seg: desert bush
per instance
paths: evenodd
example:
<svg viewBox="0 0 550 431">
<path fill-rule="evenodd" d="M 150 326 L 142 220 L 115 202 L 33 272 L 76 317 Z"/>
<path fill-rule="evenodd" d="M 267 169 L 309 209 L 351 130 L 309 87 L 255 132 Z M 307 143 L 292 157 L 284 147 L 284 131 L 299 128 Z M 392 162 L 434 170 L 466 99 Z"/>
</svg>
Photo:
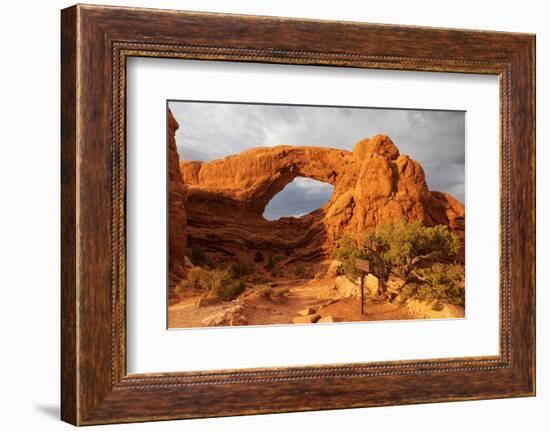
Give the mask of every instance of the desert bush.
<svg viewBox="0 0 550 431">
<path fill-rule="evenodd" d="M 269 255 L 266 261 L 265 268 L 265 269 L 270 272 L 271 277 L 281 277 L 283 273 L 282 270 L 278 264 L 284 258 L 281 256 L 275 256 Z"/>
<path fill-rule="evenodd" d="M 187 280 L 190 284 L 190 286 L 196 289 L 203 290 L 207 290 L 210 288 L 209 281 L 210 276 L 209 271 L 200 267 L 196 266 L 189 269 L 187 276 Z"/>
<path fill-rule="evenodd" d="M 231 270 L 231 275 L 235 278 L 240 278 L 249 275 L 253 273 L 253 269 L 251 265 L 244 263 L 240 261 L 237 261 L 231 265 L 230 272 Z"/>
<path fill-rule="evenodd" d="M 181 289 L 186 289 L 193 288 L 209 292 L 226 300 L 232 300 L 241 294 L 246 289 L 246 283 L 242 280 L 232 277 L 230 271 L 226 269 L 206 269 L 199 267 L 192 267 L 187 274 L 187 279 Z"/>
<path fill-rule="evenodd" d="M 454 305 L 465 306 L 464 273 L 463 265 L 453 264 L 436 263 L 432 265 L 415 271 L 411 278 L 415 280 L 405 284 L 401 290 L 398 297 L 399 303 L 404 303 L 409 299 L 415 299 L 425 301 L 444 301 Z"/>
<path fill-rule="evenodd" d="M 284 288 L 274 289 L 268 286 L 265 286 L 258 291 L 258 296 L 261 297 L 268 299 L 272 299 L 279 298 L 286 296 L 289 292 L 290 291 L 288 288 Z"/>
<path fill-rule="evenodd" d="M 241 294 L 246 289 L 246 284 L 243 280 L 239 280 L 232 277 L 231 276 L 229 271 L 224 269 L 213 269 L 208 271 L 207 270 L 208 278 L 207 283 L 211 293 L 220 297 L 224 300 L 232 300 Z"/>
<path fill-rule="evenodd" d="M 263 254 L 259 251 L 257 251 L 254 256 L 254 262 L 258 263 L 263 262 L 264 258 Z"/>
<path fill-rule="evenodd" d="M 441 225 L 430 227 L 424 226 L 419 220 L 411 223 L 390 224 L 382 226 L 378 231 L 370 231 L 366 233 L 364 240 L 364 249 L 367 259 L 376 255 L 380 257 L 385 265 L 391 268 L 410 267 L 422 262 L 431 262 L 439 260 L 455 260 L 460 250 L 460 239 L 445 226 Z"/>
<path fill-rule="evenodd" d="M 403 303 L 410 299 L 414 299 L 426 301 L 431 301 L 440 300 L 452 304 L 461 306 L 465 306 L 465 292 L 462 286 L 463 280 L 463 276 L 449 268 L 453 265 L 440 264 L 444 266 L 436 265 L 432 268 L 426 268 L 422 271 L 425 273 L 425 281 L 418 283 L 409 283 L 404 286 L 399 295 L 399 302 Z"/>
<path fill-rule="evenodd" d="M 403 304 L 408 300 L 416 297 L 416 294 L 418 290 L 418 285 L 410 283 L 408 283 L 403 286 L 399 293 L 399 294 L 396 299 L 399 304 Z"/>
<path fill-rule="evenodd" d="M 201 247 L 197 245 L 193 245 L 190 249 L 189 257 L 191 261 L 191 263 L 195 266 L 203 266 L 208 264 L 208 259 L 202 247 Z"/>
<path fill-rule="evenodd" d="M 246 283 L 242 280 L 234 279 L 230 279 L 223 282 L 219 295 L 222 299 L 227 301 L 232 300 L 236 298 L 244 291 L 246 287 Z"/>
<path fill-rule="evenodd" d="M 268 299 L 270 299 L 272 295 L 273 292 L 271 288 L 267 286 L 262 288 L 258 291 L 258 296 Z"/>
<path fill-rule="evenodd" d="M 266 263 L 265 267 L 267 271 L 273 271 L 275 268 L 275 260 L 272 255 L 269 255 Z"/>
<path fill-rule="evenodd" d="M 270 273 L 271 277 L 275 278 L 282 277 L 283 275 L 283 273 L 281 269 L 279 268 L 274 268 Z"/>
<path fill-rule="evenodd" d="M 259 275 L 261 276 L 256 276 L 253 278 L 252 278 L 251 282 L 259 284 L 264 284 L 272 282 L 272 279 Z"/>
<path fill-rule="evenodd" d="M 190 291 L 193 287 L 190 281 L 183 279 L 185 280 L 182 280 L 177 284 L 175 288 L 175 292 L 178 297 L 182 297 L 183 296 Z"/>
<path fill-rule="evenodd" d="M 336 253 L 336 257 L 343 263 L 338 270 L 348 277 L 351 281 L 355 281 L 360 274 L 356 267 L 356 258 L 366 258 L 365 251 L 355 241 L 345 235 L 340 241 Z"/>
<path fill-rule="evenodd" d="M 228 270 L 224 269 L 213 269 L 208 271 L 207 270 L 208 277 L 207 275 L 207 280 L 208 290 L 214 294 L 221 296 L 225 284 L 232 280 Z"/>
<path fill-rule="evenodd" d="M 443 263 L 450 263 L 457 259 L 461 246 L 460 239 L 445 226 L 441 225 L 432 227 L 424 226 L 419 220 L 415 222 L 384 225 L 375 231 L 368 231 L 365 235 L 363 243 L 359 244 L 347 237 L 342 238 L 335 256 L 342 261 L 342 269 L 345 275 L 353 281 L 357 279 L 359 272 L 355 267 L 355 259 L 360 258 L 369 260 L 372 272 L 379 280 L 380 292 L 385 294 L 385 287 L 390 275 L 394 274 L 407 282 L 418 281 L 423 285 L 437 286 L 438 291 L 442 292 L 441 284 L 446 282 L 443 274 L 447 274 L 449 278 L 454 280 L 448 271 L 434 264 L 438 262 Z M 458 302 L 458 293 L 449 291 L 445 294 L 451 297 L 455 295 Z M 414 290 L 411 295 L 416 294 L 416 290 L 409 286 L 409 290 Z M 425 269 L 424 275 L 420 274 L 419 269 Z M 461 268 L 461 265 L 453 265 Z"/>
<path fill-rule="evenodd" d="M 430 300 L 443 300 L 451 304 L 465 306 L 464 273 L 463 265 L 436 263 L 430 267 L 418 270 L 417 276 L 422 282 L 415 296 L 419 299 Z"/>
</svg>

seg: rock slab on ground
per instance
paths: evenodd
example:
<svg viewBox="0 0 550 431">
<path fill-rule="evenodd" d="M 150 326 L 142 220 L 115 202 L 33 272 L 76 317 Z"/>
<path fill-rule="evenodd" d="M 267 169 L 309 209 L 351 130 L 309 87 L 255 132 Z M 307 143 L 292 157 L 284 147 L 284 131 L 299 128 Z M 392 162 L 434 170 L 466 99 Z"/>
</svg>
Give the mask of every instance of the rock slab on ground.
<svg viewBox="0 0 550 431">
<path fill-rule="evenodd" d="M 465 317 L 465 312 L 464 307 L 460 306 L 437 301 L 422 301 L 414 299 L 410 299 L 406 303 L 407 308 L 409 309 L 414 318 L 419 319 L 446 318 L 461 318 Z"/>
<path fill-rule="evenodd" d="M 329 323 L 342 322 L 342 319 L 336 317 L 330 316 L 327 316 L 320 318 L 317 323 Z"/>
<path fill-rule="evenodd" d="M 216 305 L 222 302 L 222 299 L 219 297 L 200 297 L 194 305 L 198 308 L 202 308 L 207 306 Z"/>
<path fill-rule="evenodd" d="M 315 323 L 320 319 L 320 315 L 316 314 L 311 314 L 313 315 L 302 316 L 298 316 L 294 318 L 293 319 L 293 323 L 296 324 L 300 324 Z"/>
<path fill-rule="evenodd" d="M 297 312 L 298 315 L 301 316 L 306 316 L 310 315 L 315 314 L 315 309 L 314 309 L 310 307 L 307 307 Z"/>
</svg>

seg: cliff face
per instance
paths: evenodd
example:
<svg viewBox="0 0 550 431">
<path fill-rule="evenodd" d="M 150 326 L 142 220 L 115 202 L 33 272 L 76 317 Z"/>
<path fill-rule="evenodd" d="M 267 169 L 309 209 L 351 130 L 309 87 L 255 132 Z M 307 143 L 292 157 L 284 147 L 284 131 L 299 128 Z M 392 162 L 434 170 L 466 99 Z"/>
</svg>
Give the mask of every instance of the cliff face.
<svg viewBox="0 0 550 431">
<path fill-rule="evenodd" d="M 175 132 L 180 127 L 170 111 L 168 111 L 168 126 L 169 130 L 168 141 L 168 195 L 169 203 L 168 207 L 169 255 L 169 294 L 173 294 L 174 288 L 178 281 L 185 276 L 185 271 L 184 258 L 187 253 L 187 219 L 185 203 L 186 201 L 186 188 L 183 183 L 179 167 L 179 157 L 177 151 L 175 139 Z"/>
<path fill-rule="evenodd" d="M 329 254 L 344 234 L 356 239 L 362 238 L 366 229 L 394 222 L 419 220 L 428 225 L 444 224 L 463 237 L 464 231 L 464 206 L 448 194 L 428 190 L 422 167 L 415 161 L 401 154 L 388 136 L 378 135 L 357 143 L 353 151 L 313 147 L 282 146 L 252 149 L 242 153 L 208 163 L 180 161 L 181 177 L 188 189 L 187 204 L 187 232 L 189 245 L 197 244 L 221 261 L 237 257 L 248 261 L 256 251 L 286 256 L 288 262 L 317 260 Z M 290 217 L 272 221 L 264 220 L 262 215 L 268 202 L 289 183 L 299 176 L 307 177 L 332 184 L 335 188 L 331 200 L 321 208 L 297 219 Z M 181 237 L 175 251 L 181 254 Z M 174 209 L 174 217 L 185 208 Z M 169 134 L 172 140 L 175 127 Z"/>
</svg>

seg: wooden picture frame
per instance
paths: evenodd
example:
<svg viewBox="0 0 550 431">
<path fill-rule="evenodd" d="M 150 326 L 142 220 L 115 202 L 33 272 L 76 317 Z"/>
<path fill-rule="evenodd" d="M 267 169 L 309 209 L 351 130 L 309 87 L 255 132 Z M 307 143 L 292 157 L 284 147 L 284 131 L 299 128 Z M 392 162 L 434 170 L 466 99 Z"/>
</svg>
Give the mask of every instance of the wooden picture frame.
<svg viewBox="0 0 550 431">
<path fill-rule="evenodd" d="M 535 35 L 523 34 L 232 15 L 79 5 L 62 10 L 61 43 L 62 120 L 61 177 L 62 239 L 61 416 L 64 421 L 78 425 L 330 409 L 527 396 L 535 395 Z M 501 197 L 500 352 L 498 356 L 278 368 L 128 375 L 126 371 L 125 272 L 125 64 L 130 56 L 334 66 L 363 68 L 491 74 L 500 76 Z"/>
</svg>

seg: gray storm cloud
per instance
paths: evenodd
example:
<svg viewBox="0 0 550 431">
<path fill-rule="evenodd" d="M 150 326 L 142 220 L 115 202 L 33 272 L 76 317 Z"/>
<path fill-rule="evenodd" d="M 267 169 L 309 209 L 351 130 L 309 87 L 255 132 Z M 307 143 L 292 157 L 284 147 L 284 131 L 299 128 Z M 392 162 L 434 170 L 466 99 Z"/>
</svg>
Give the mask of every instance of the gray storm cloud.
<svg viewBox="0 0 550 431">
<path fill-rule="evenodd" d="M 460 111 L 438 111 L 395 109 L 243 104 L 170 101 L 168 105 L 181 127 L 176 134 L 176 141 L 180 159 L 187 160 L 211 161 L 255 147 L 280 145 L 321 146 L 351 150 L 358 140 L 378 134 L 385 134 L 390 136 L 402 154 L 406 154 L 419 162 L 424 168 L 429 189 L 448 193 L 465 203 L 465 113 Z M 299 180 L 292 183 L 273 199 L 266 212 L 266 218 L 277 218 L 283 215 L 298 215 L 322 206 L 330 196 L 331 188 L 312 181 Z"/>
</svg>

